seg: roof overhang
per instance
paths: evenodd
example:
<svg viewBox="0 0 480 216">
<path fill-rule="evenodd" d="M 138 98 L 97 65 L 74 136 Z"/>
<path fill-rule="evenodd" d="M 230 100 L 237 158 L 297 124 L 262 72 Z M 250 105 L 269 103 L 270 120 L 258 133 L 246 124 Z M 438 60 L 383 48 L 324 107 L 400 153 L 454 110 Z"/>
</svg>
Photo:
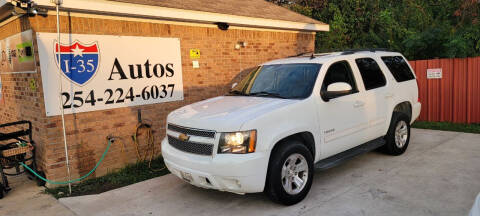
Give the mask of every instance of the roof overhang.
<svg viewBox="0 0 480 216">
<path fill-rule="evenodd" d="M 186 22 L 212 24 L 220 22 L 227 23 L 232 26 L 250 27 L 272 29 L 303 31 L 312 32 L 325 31 L 329 31 L 329 24 L 304 23 L 260 18 L 232 15 L 199 11 L 187 10 L 154 6 L 143 5 L 103 0 L 64 0 L 59 10 L 104 15 L 120 16 L 138 18 L 146 18 L 164 20 Z M 52 9 L 56 6 L 48 0 L 34 0 L 38 7 Z M 6 0 L 0 0 L 0 6 L 2 1 Z"/>
<path fill-rule="evenodd" d="M 12 12 L 13 10 L 13 5 L 9 4 L 7 4 L 5 0 L 0 0 L 0 23 L 5 20 L 13 16 Z"/>
</svg>

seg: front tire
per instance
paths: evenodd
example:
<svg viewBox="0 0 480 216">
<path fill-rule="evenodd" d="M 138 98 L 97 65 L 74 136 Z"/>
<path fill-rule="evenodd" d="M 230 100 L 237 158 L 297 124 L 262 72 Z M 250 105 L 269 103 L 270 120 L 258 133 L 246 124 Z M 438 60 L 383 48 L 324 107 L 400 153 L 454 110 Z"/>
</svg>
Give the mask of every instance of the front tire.
<svg viewBox="0 0 480 216">
<path fill-rule="evenodd" d="M 383 147 L 383 151 L 388 154 L 396 156 L 403 154 L 406 150 L 408 146 L 410 138 L 410 122 L 409 118 L 406 114 L 399 112 L 394 112 L 392 118 L 390 126 L 386 136 L 385 137 L 386 143 Z"/>
<path fill-rule="evenodd" d="M 285 205 L 293 205 L 303 200 L 310 190 L 313 179 L 314 170 L 313 165 L 313 158 L 312 154 L 304 144 L 296 140 L 291 140 L 280 143 L 280 146 L 273 151 L 270 161 L 267 176 L 267 180 L 265 188 L 265 192 L 272 201 Z"/>
</svg>

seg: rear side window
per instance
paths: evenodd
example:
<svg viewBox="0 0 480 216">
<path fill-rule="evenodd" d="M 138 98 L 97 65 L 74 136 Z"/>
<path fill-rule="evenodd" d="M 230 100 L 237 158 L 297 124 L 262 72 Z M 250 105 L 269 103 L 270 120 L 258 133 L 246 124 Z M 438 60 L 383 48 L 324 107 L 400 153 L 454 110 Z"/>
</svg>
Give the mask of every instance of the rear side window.
<svg viewBox="0 0 480 216">
<path fill-rule="evenodd" d="M 366 90 L 369 90 L 381 87 L 386 85 L 386 80 L 384 75 L 377 63 L 374 59 L 368 58 L 360 58 L 362 59 L 357 59 L 355 60 L 361 74 L 363 82 L 365 86 Z"/>
<path fill-rule="evenodd" d="M 410 80 L 415 79 L 415 78 L 412 72 L 404 58 L 400 56 L 389 56 L 387 57 L 382 57 L 383 62 L 384 62 L 394 77 L 397 82 L 401 82 Z"/>
</svg>

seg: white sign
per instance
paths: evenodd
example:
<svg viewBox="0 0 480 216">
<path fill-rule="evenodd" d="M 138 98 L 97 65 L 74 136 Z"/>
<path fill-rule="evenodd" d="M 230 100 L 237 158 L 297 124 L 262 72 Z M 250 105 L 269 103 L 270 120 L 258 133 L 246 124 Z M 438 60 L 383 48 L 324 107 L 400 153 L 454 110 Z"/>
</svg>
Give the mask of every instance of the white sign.
<svg viewBox="0 0 480 216">
<path fill-rule="evenodd" d="M 32 30 L 29 30 L 13 35 L 2 40 L 0 40 L 0 74 L 24 73 L 28 72 L 31 73 L 35 73 L 35 68 L 34 53 L 32 39 Z"/>
<path fill-rule="evenodd" d="M 192 62 L 193 68 L 196 68 L 194 69 L 199 68 L 200 68 L 199 61 L 195 61 L 197 60 L 193 61 Z"/>
<path fill-rule="evenodd" d="M 442 68 L 438 68 L 434 69 L 427 69 L 427 79 L 441 79 L 442 77 Z"/>
<path fill-rule="evenodd" d="M 124 107 L 160 103 L 172 101 L 183 100 L 183 88 L 180 43 L 178 38 L 139 37 L 129 36 L 88 35 L 78 34 L 61 35 L 60 47 L 57 43 L 57 35 L 53 33 L 37 33 L 37 37 L 41 68 L 46 112 L 47 116 L 61 115 L 61 106 L 64 110 L 65 114 L 76 113 Z"/>
</svg>

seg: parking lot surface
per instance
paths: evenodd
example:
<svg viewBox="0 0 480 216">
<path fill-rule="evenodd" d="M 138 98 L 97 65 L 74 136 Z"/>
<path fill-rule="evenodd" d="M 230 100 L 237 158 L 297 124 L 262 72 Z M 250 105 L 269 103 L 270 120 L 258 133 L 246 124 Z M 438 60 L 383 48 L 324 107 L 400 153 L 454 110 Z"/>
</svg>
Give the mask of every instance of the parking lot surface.
<svg viewBox="0 0 480 216">
<path fill-rule="evenodd" d="M 241 195 L 198 188 L 190 185 L 172 175 L 168 175 L 96 195 L 60 199 L 60 203 L 79 215 L 224 215 L 467 215 L 480 189 L 480 135 L 452 132 L 412 129 L 412 139 L 408 150 L 404 155 L 395 157 L 373 152 L 359 156 L 341 165 L 325 171 L 317 171 L 310 193 L 302 203 L 287 207 L 275 204 L 262 194 L 253 194 Z"/>
<path fill-rule="evenodd" d="M 67 208 L 59 203 L 54 197 L 44 193 L 44 187 L 40 187 L 33 181 L 28 179 L 26 175 L 20 175 L 18 176 L 9 176 L 8 179 L 12 190 L 8 192 L 3 199 L 0 199 L 0 216 L 75 216 L 75 214 Z"/>
</svg>

